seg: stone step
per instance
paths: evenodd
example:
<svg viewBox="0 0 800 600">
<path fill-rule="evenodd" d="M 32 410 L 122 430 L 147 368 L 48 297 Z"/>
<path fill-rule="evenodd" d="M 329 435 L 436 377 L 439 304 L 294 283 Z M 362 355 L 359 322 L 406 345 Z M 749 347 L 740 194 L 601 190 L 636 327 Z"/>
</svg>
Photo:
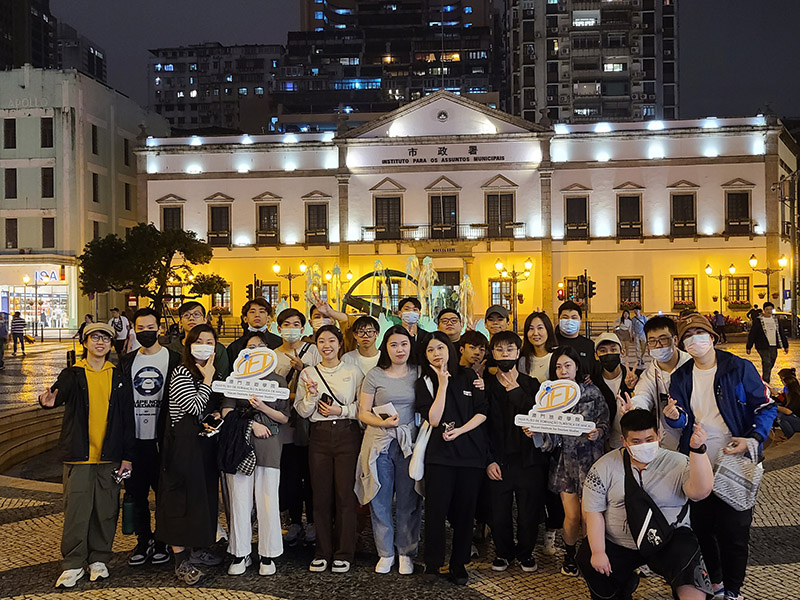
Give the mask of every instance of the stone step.
<svg viewBox="0 0 800 600">
<path fill-rule="evenodd" d="M 46 410 L 39 407 L 26 408 L 3 411 L 0 415 L 0 458 L 0 472 L 35 455 L 53 448 L 59 440 L 64 411 L 63 407 L 50 410 Z"/>
</svg>

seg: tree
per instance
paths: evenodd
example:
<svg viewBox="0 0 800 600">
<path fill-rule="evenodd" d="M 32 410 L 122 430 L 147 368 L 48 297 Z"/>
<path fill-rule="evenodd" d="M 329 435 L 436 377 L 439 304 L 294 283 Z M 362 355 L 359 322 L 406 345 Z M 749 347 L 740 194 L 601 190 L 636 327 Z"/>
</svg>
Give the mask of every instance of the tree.
<svg viewBox="0 0 800 600">
<path fill-rule="evenodd" d="M 222 277 L 216 274 L 199 274 L 191 280 L 192 284 L 189 293 L 196 297 L 200 297 L 206 295 L 223 294 L 228 286 L 228 282 Z"/>
<path fill-rule="evenodd" d="M 86 294 L 112 291 L 129 291 L 137 296 L 150 298 L 154 306 L 161 307 L 165 296 L 167 286 L 183 282 L 192 274 L 192 266 L 209 263 L 213 255 L 212 247 L 198 237 L 194 231 L 174 230 L 159 231 L 153 224 L 140 223 L 132 229 L 124 240 L 113 234 L 91 241 L 85 246 L 83 254 L 79 258 L 81 290 Z"/>
</svg>

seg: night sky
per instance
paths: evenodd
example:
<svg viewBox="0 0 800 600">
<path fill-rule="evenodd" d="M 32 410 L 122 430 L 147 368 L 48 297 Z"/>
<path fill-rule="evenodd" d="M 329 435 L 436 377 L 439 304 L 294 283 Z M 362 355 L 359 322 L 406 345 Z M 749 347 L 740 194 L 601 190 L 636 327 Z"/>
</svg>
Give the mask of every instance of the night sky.
<svg viewBox="0 0 800 600">
<path fill-rule="evenodd" d="M 796 0 L 678 0 L 680 7 L 680 56 L 679 73 L 681 118 L 752 115 L 764 110 L 767 105 L 780 116 L 800 118 L 800 38 L 795 31 L 800 18 L 800 3 Z M 104 48 L 108 55 L 108 83 L 145 105 L 148 48 L 218 41 L 224 44 L 259 43 L 286 43 L 286 32 L 299 28 L 299 7 L 294 0 L 140 0 L 134 2 L 111 2 L 96 0 L 51 0 L 52 12 Z"/>
</svg>

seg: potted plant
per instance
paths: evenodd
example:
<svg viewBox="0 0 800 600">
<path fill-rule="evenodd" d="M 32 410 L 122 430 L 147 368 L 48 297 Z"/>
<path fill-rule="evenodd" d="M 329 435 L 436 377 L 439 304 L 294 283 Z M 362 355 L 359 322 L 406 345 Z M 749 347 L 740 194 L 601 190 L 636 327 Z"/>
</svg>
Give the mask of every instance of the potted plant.
<svg viewBox="0 0 800 600">
<path fill-rule="evenodd" d="M 763 299 L 762 300 L 765 298 L 766 294 L 765 292 L 759 292 L 758 295 L 759 299 Z"/>
<path fill-rule="evenodd" d="M 738 301 L 732 301 L 728 303 L 728 308 L 731 310 L 748 310 L 751 306 L 749 301 L 742 301 L 736 300 Z"/>
<path fill-rule="evenodd" d="M 715 304 L 718 300 L 718 296 L 714 295 L 712 296 L 712 300 Z"/>
<path fill-rule="evenodd" d="M 638 301 L 625 300 L 620 302 L 620 310 L 628 310 L 641 309 L 641 303 Z"/>
<path fill-rule="evenodd" d="M 776 300 L 779 298 L 779 293 L 775 292 L 773 293 L 772 294 L 772 298 Z"/>
<path fill-rule="evenodd" d="M 675 300 L 673 303 L 673 308 L 676 310 L 692 310 L 696 308 L 695 302 L 692 300 Z"/>
</svg>

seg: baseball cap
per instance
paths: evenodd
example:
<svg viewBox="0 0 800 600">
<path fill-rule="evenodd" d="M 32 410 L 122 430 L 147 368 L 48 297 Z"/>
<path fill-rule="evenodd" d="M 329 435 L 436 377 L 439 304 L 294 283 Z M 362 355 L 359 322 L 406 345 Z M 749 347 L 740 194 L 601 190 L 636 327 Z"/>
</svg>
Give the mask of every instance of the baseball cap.
<svg viewBox="0 0 800 600">
<path fill-rule="evenodd" d="M 499 314 L 502 318 L 508 319 L 509 315 L 507 309 L 500 305 L 492 305 L 486 310 L 485 315 L 485 319 L 488 319 L 490 315 L 495 314 Z"/>
<path fill-rule="evenodd" d="M 595 347 L 599 347 L 602 343 L 614 343 L 618 345 L 622 348 L 622 345 L 618 337 L 615 333 L 609 332 L 604 332 L 597 336 L 594 340 Z"/>
<path fill-rule="evenodd" d="M 109 325 L 105 323 L 91 323 L 86 326 L 83 334 L 84 340 L 92 333 L 98 331 L 107 335 L 113 340 L 115 338 L 116 334 L 115 330 Z"/>
<path fill-rule="evenodd" d="M 692 328 L 699 328 L 710 334 L 715 342 L 719 342 L 719 338 L 717 334 L 713 329 L 710 323 L 706 317 L 698 313 L 692 313 L 680 319 L 678 323 L 678 337 L 679 341 L 682 341 L 687 331 Z"/>
</svg>

